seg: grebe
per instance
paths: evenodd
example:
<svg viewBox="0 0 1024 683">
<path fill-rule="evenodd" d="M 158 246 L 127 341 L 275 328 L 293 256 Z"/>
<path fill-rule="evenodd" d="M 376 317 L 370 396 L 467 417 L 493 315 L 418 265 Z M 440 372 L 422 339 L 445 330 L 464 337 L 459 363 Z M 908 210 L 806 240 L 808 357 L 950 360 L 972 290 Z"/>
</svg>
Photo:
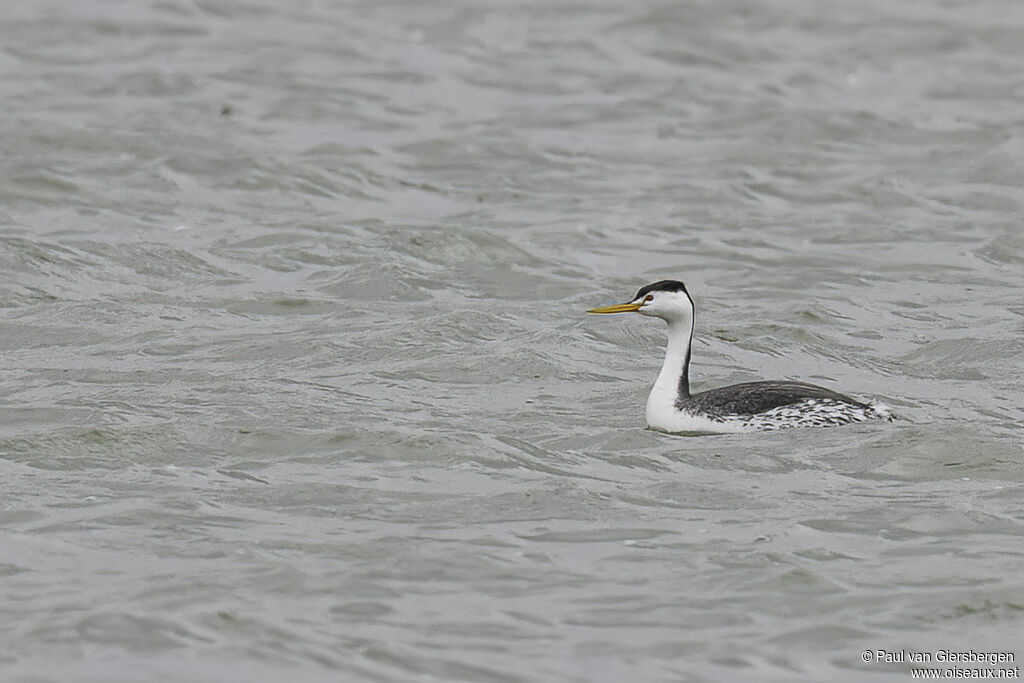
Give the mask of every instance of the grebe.
<svg viewBox="0 0 1024 683">
<path fill-rule="evenodd" d="M 668 344 L 662 369 L 649 395 L 646 406 L 646 421 L 650 429 L 673 434 L 694 433 L 728 433 L 771 430 L 792 427 L 827 426 L 877 419 L 892 420 L 894 415 L 887 406 L 859 401 L 820 386 L 794 381 L 762 381 L 737 384 L 694 394 L 690 393 L 688 374 L 694 325 L 694 305 L 683 283 L 675 280 L 663 280 L 641 288 L 631 302 L 590 309 L 588 313 L 607 314 L 634 312 L 663 319 L 668 323 Z"/>
</svg>

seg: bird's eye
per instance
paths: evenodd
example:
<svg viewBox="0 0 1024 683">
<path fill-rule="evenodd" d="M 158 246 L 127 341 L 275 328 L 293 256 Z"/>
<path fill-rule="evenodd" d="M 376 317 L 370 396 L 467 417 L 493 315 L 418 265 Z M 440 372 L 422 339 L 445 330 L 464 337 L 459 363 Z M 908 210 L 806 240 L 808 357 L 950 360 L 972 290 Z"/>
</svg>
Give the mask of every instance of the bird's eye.
<svg viewBox="0 0 1024 683">
<path fill-rule="evenodd" d="M 653 295 L 649 294 L 645 297 L 645 302 L 649 302 L 653 300 Z"/>
</svg>

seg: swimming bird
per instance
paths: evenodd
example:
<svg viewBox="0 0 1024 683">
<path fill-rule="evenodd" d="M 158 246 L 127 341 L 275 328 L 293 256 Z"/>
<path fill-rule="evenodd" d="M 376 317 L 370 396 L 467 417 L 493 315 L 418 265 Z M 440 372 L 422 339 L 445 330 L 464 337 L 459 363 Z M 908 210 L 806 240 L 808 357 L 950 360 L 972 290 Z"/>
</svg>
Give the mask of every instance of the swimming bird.
<svg viewBox="0 0 1024 683">
<path fill-rule="evenodd" d="M 694 324 L 694 304 L 683 282 L 672 280 L 664 280 L 641 287 L 631 302 L 589 309 L 590 314 L 609 314 L 633 312 L 663 319 L 668 323 L 668 343 L 662 369 L 649 395 L 646 406 L 646 421 L 650 429 L 673 434 L 698 433 L 728 433 L 772 430 L 791 427 L 828 426 L 876 419 L 893 420 L 892 411 L 884 405 L 863 402 L 820 386 L 794 381 L 760 381 L 743 383 L 691 394 L 688 377 Z"/>
</svg>

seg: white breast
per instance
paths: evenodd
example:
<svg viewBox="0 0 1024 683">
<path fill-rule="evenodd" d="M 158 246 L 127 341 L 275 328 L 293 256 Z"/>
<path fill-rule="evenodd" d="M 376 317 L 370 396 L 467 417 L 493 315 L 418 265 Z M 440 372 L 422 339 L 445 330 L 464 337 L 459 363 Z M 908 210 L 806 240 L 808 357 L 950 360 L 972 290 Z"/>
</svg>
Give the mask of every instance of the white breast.
<svg viewBox="0 0 1024 683">
<path fill-rule="evenodd" d="M 668 386 L 662 387 L 656 383 L 648 398 L 646 408 L 646 422 L 650 429 L 673 434 L 690 433 L 736 433 L 757 431 L 757 428 L 738 420 L 717 421 L 705 416 L 690 414 L 675 407 L 676 392 Z"/>
</svg>

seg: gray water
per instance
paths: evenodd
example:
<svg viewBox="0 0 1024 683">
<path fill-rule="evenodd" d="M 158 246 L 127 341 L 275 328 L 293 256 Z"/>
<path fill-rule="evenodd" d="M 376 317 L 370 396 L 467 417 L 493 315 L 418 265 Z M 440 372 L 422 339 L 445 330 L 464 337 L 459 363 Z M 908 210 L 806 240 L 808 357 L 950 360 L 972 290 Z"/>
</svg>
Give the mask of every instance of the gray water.
<svg viewBox="0 0 1024 683">
<path fill-rule="evenodd" d="M 0 179 L 0 477 L 0 679 L 7 681 L 910 681 L 910 665 L 861 661 L 862 651 L 1009 651 L 1024 659 L 1024 299 L 1024 5 L 1014 0 L 600 2 L 160 1 L 4 2 L 0 31 L 2 175 Z M 628 299 L 643 283 L 684 278 L 698 305 L 693 388 L 761 378 L 804 379 L 893 406 L 899 422 L 751 435 L 674 438 L 643 430 L 643 401 L 661 362 L 662 323 L 638 317 L 585 317 L 585 308 Z"/>
</svg>

